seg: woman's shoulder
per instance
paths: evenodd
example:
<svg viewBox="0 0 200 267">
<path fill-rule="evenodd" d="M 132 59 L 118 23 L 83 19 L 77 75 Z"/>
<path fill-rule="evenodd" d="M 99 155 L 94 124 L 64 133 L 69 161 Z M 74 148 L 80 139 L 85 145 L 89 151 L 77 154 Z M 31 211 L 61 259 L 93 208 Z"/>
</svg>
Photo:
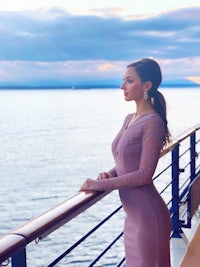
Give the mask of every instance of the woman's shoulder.
<svg viewBox="0 0 200 267">
<path fill-rule="evenodd" d="M 154 122 L 156 122 L 160 124 L 164 124 L 163 120 L 162 119 L 159 114 L 155 112 L 156 113 L 150 113 L 149 116 L 148 120 Z"/>
<path fill-rule="evenodd" d="M 163 132 L 165 131 L 165 127 L 164 123 L 162 119 L 158 113 L 153 113 L 151 114 L 150 114 L 144 118 L 145 122 L 143 123 L 146 125 L 145 129 L 146 127 L 156 130 L 154 131 L 159 131 Z"/>
<path fill-rule="evenodd" d="M 138 120 L 138 126 L 139 124 L 142 129 L 144 129 L 151 128 L 155 130 L 160 130 L 158 129 L 162 130 L 165 129 L 164 123 L 162 119 L 158 113 L 149 113 L 144 115 Z"/>
</svg>

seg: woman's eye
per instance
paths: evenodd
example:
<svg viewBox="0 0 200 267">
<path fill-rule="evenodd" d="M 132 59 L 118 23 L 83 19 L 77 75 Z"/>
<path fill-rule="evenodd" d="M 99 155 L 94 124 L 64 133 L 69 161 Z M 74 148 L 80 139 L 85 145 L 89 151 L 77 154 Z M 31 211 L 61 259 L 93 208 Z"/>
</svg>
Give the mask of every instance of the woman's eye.
<svg viewBox="0 0 200 267">
<path fill-rule="evenodd" d="M 131 79 L 123 79 L 123 83 L 133 83 L 133 80 Z"/>
<path fill-rule="evenodd" d="M 128 83 L 132 83 L 134 81 L 130 79 L 127 80 Z"/>
</svg>

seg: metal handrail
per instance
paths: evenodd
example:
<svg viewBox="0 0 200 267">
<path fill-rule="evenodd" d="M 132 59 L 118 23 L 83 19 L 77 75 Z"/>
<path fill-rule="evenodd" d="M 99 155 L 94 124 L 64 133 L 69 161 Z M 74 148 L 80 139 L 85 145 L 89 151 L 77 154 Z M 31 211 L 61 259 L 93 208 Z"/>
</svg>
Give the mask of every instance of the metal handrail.
<svg viewBox="0 0 200 267">
<path fill-rule="evenodd" d="M 176 146 L 181 142 L 187 138 L 192 134 L 196 132 L 196 131 L 200 129 L 200 124 L 198 124 L 188 130 L 182 134 L 173 139 L 171 143 L 162 151 L 160 157 L 162 157 L 168 153 L 169 152 L 173 150 L 175 146 Z"/>
<path fill-rule="evenodd" d="M 97 202 L 110 192 L 100 192 L 92 191 L 94 192 L 85 193 L 81 192 L 64 202 L 49 210 L 38 217 L 26 223 L 20 227 L 10 232 L 4 236 L 0 240 L 0 263 L 4 261 L 11 256 L 16 252 L 22 249 L 29 243 L 34 240 L 38 239 L 42 239 L 61 226 L 68 222 L 82 212 Z"/>
<path fill-rule="evenodd" d="M 97 202 L 105 196 L 111 192 L 96 192 L 92 191 L 86 194 L 82 192 L 77 194 L 71 198 L 48 211 L 36 218 L 26 223 L 22 226 L 12 231 L 0 238 L 0 264 L 6 260 L 14 254 L 23 249 L 27 245 L 31 242 L 36 239 L 41 239 L 45 237 L 57 229 L 61 226 L 68 222 L 91 206 Z M 197 125 L 178 137 L 162 151 L 160 157 L 162 157 L 174 149 L 177 145 L 188 137 L 195 132 L 200 129 L 200 124 Z"/>
</svg>

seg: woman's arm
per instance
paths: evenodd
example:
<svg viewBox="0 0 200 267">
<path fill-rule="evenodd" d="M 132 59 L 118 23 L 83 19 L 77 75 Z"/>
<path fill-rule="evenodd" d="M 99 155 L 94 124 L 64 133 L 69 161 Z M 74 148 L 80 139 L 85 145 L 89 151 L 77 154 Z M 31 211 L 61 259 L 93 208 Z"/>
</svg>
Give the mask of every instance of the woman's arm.
<svg viewBox="0 0 200 267">
<path fill-rule="evenodd" d="M 121 189 L 139 186 L 148 184 L 152 183 L 152 178 L 156 168 L 159 159 L 165 131 L 164 126 L 161 120 L 156 117 L 152 117 L 148 124 L 145 128 L 143 132 L 142 143 L 142 151 L 139 169 L 135 171 L 121 175 L 117 177 L 104 179 L 95 180 L 91 179 L 87 179 L 83 185 L 81 191 L 89 190 L 106 191 L 110 191 L 116 189 Z"/>
<path fill-rule="evenodd" d="M 140 164 L 139 169 L 135 171 L 122 175 L 115 178 L 111 178 L 104 180 L 98 180 L 98 186 L 97 191 L 103 191 L 133 187 L 139 186 L 152 183 L 152 178 L 154 173 L 160 156 L 160 152 L 162 147 L 165 130 L 164 125 L 157 117 L 152 117 L 152 118 L 144 130 L 142 140 L 142 150 Z"/>
</svg>

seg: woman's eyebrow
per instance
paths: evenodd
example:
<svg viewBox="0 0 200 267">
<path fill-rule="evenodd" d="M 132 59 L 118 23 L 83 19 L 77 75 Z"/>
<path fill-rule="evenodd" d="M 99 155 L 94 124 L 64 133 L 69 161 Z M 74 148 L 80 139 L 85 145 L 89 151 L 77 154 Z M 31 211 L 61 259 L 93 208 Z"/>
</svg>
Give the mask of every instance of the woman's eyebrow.
<svg viewBox="0 0 200 267">
<path fill-rule="evenodd" d="M 130 76 L 123 76 L 123 79 L 131 78 L 135 78 L 134 77 L 129 75 Z"/>
</svg>

